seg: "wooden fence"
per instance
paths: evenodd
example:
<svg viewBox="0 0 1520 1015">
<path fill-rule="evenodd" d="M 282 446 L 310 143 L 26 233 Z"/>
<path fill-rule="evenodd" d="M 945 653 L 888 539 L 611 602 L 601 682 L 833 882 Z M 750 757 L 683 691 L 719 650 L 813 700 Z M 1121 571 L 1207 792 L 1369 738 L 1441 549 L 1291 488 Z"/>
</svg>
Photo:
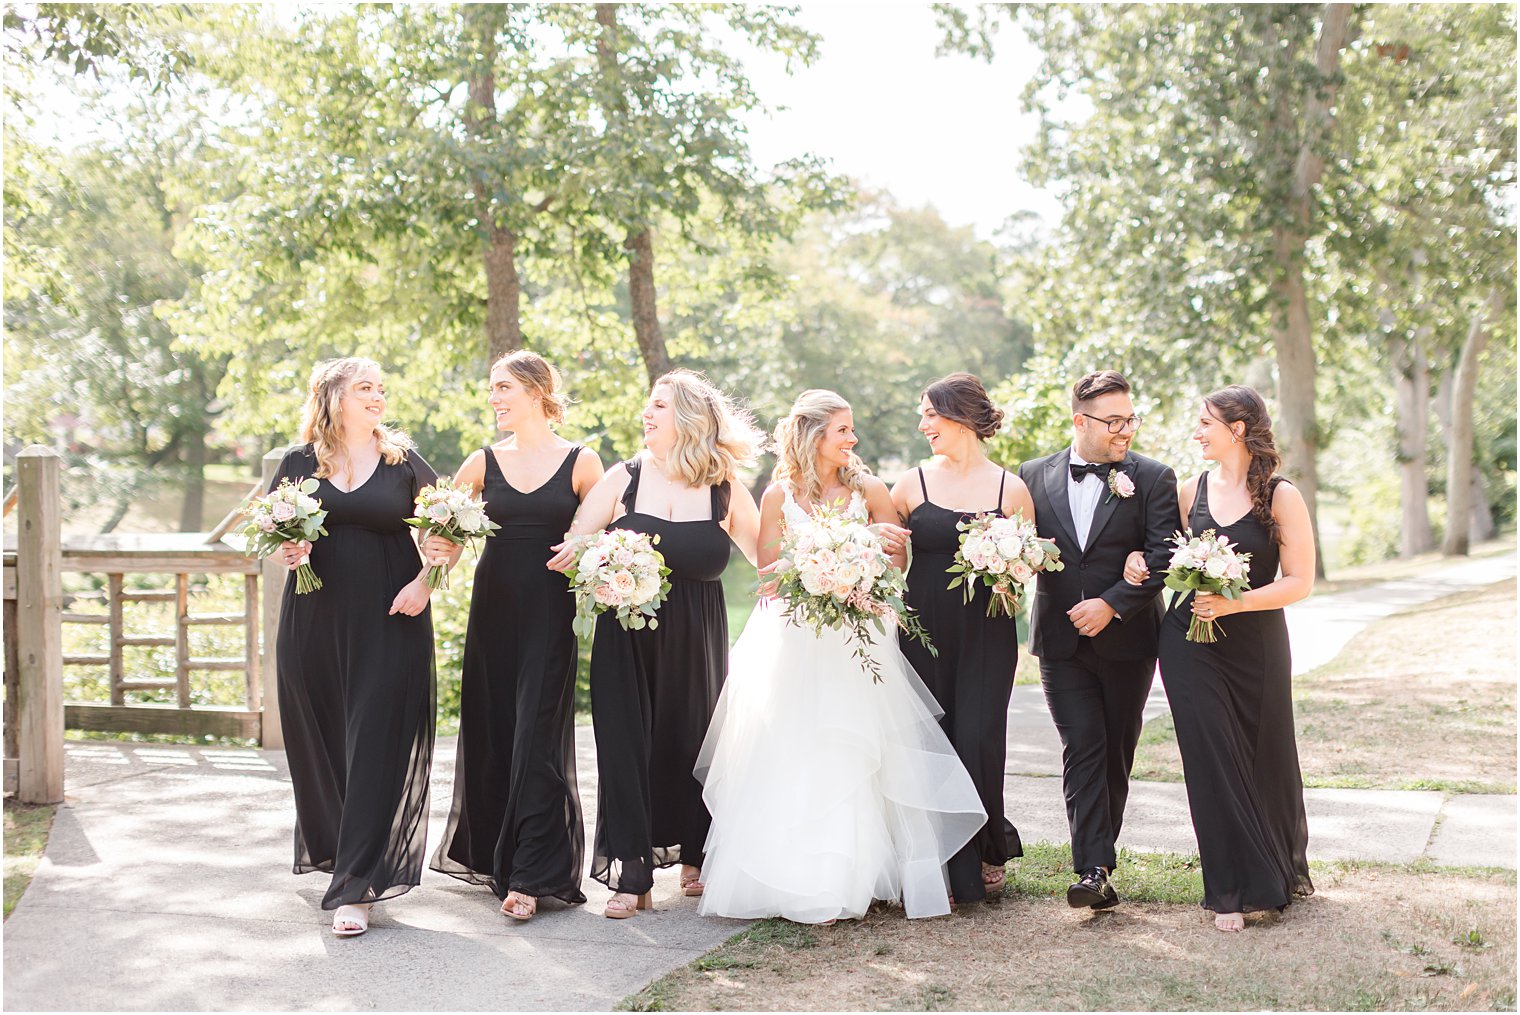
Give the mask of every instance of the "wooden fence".
<svg viewBox="0 0 1520 1015">
<path fill-rule="evenodd" d="M 283 748 L 276 696 L 271 632 L 277 629 L 284 570 L 248 559 L 241 550 L 222 541 L 230 519 L 212 533 L 60 537 L 60 458 L 49 449 L 34 445 L 18 454 L 14 502 L 18 517 L 18 536 L 4 550 L 4 642 L 5 646 L 4 787 L 27 803 L 59 803 L 63 798 L 63 729 L 255 738 L 270 748 Z M 213 574 L 242 575 L 241 612 L 194 613 L 192 579 Z M 206 706 L 192 702 L 192 672 L 241 670 L 243 678 L 242 707 Z M 108 674 L 109 701 L 64 701 L 63 671 L 66 666 L 104 667 Z M 208 625 L 242 626 L 241 653 L 227 656 L 196 656 L 191 653 L 191 629 Z M 124 650 L 130 647 L 174 647 L 173 672 L 147 678 L 128 675 Z M 174 603 L 174 629 L 142 632 L 128 630 L 125 606 L 145 602 Z M 103 592 L 72 596 L 70 604 L 94 598 L 105 605 L 102 613 L 65 609 L 63 573 L 104 575 Z M 105 652 L 64 655 L 63 624 L 106 626 L 108 635 Z M 142 575 L 172 575 L 171 588 L 129 588 L 128 577 Z M 128 692 L 170 691 L 173 704 L 128 704 Z M 280 450 L 264 456 L 262 482 L 267 485 L 280 461 Z"/>
</svg>

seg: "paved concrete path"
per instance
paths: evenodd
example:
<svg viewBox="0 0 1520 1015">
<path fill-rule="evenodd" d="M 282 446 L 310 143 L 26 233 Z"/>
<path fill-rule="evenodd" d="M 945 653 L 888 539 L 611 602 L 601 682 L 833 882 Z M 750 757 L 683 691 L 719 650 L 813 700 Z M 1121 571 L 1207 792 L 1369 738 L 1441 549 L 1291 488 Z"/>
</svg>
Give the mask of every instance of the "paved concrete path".
<svg viewBox="0 0 1520 1015">
<path fill-rule="evenodd" d="M 59 810 L 43 863 L 4 929 L 4 1007 L 9 1010 L 248 1010 L 252 1009 L 605 1010 L 657 977 L 701 955 L 743 926 L 741 922 L 699 919 L 693 901 L 680 897 L 673 869 L 656 878 L 656 910 L 625 922 L 601 917 L 606 892 L 589 881 L 587 906 L 546 908 L 526 926 L 499 917 L 489 892 L 428 871 L 417 890 L 377 908 L 371 932 L 359 939 L 334 939 L 320 906 L 324 877 L 289 875 L 292 806 L 282 752 L 71 741 L 67 761 L 68 802 Z M 1409 861 L 1423 856 L 1442 864 L 1515 865 L 1516 797 L 1448 797 L 1441 793 L 1309 790 L 1311 857 Z M 1313 601 L 1290 612 L 1296 659 L 1328 659 L 1371 619 L 1431 598 L 1514 574 L 1514 555 L 1438 569 L 1421 578 Z M 1038 688 L 1020 687 L 1010 707 L 1009 811 L 1026 841 L 1066 841 L 1059 779 L 1059 748 Z M 1136 783 L 1122 842 L 1136 849 L 1195 850 L 1181 784 Z M 452 786 L 454 741 L 440 740 L 434 772 L 430 843 L 436 844 Z M 595 767 L 589 727 L 577 730 L 582 792 L 588 826 L 594 821 Z M 1151 717 L 1166 709 L 1160 690 L 1147 706 Z"/>
</svg>

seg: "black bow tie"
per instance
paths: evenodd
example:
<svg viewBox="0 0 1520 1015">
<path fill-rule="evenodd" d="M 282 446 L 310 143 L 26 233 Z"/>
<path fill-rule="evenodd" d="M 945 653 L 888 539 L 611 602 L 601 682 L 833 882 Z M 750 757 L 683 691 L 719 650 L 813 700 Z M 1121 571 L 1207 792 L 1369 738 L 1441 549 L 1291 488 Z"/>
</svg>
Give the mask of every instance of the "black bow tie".
<svg viewBox="0 0 1520 1015">
<path fill-rule="evenodd" d="M 1113 466 L 1108 464 L 1094 463 L 1084 464 L 1070 463 L 1069 467 L 1072 480 L 1079 483 L 1083 481 L 1084 477 L 1090 474 L 1103 479 Z"/>
</svg>

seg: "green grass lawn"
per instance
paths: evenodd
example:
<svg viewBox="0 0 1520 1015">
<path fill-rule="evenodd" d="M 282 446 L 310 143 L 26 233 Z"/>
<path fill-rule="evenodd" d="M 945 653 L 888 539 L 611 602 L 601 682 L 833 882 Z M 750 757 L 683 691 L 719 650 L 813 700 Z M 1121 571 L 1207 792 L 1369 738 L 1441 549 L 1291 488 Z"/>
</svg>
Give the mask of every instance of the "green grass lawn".
<svg viewBox="0 0 1520 1015">
<path fill-rule="evenodd" d="M 4 804 L 4 874 L 3 916 L 8 918 L 30 881 L 42 856 L 56 809 L 49 805 L 34 806 L 19 803 L 13 799 L 5 799 Z"/>
</svg>

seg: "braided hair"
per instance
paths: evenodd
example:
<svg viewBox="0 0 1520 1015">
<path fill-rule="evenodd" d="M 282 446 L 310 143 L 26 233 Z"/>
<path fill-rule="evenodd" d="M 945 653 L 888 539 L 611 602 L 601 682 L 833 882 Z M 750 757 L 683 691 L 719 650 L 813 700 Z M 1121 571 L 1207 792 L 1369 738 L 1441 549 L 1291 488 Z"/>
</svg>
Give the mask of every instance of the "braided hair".
<svg viewBox="0 0 1520 1015">
<path fill-rule="evenodd" d="M 1282 461 L 1271 427 L 1271 421 L 1264 399 L 1253 389 L 1243 385 L 1231 385 L 1204 396 L 1204 400 L 1218 418 L 1232 428 L 1235 423 L 1244 422 L 1245 430 L 1242 440 L 1250 457 L 1246 480 L 1252 504 L 1251 513 L 1266 529 L 1273 542 L 1281 543 L 1280 528 L 1272 512 L 1273 480 Z"/>
</svg>

